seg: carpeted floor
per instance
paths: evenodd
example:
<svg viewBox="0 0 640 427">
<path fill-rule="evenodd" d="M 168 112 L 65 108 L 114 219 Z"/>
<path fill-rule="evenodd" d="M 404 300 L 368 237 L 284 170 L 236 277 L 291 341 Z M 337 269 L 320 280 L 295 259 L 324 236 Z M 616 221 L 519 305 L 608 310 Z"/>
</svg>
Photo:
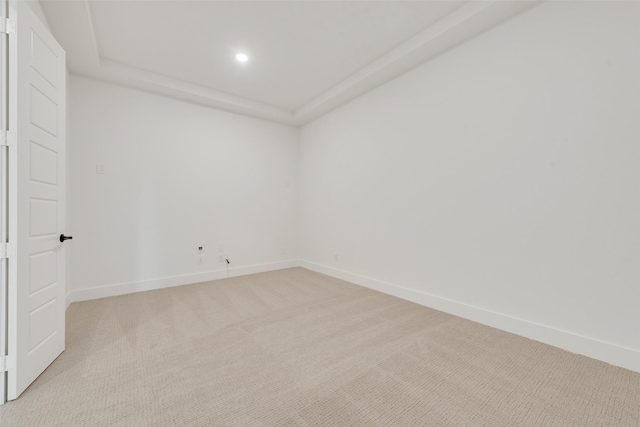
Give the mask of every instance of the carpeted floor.
<svg viewBox="0 0 640 427">
<path fill-rule="evenodd" d="M 67 350 L 41 375 L 19 399 L 0 407 L 0 426 L 175 426 L 184 425 L 207 426 L 384 426 L 640 426 L 640 374 L 580 356 L 300 268 L 279 271 L 72 304 L 67 313 Z"/>
</svg>

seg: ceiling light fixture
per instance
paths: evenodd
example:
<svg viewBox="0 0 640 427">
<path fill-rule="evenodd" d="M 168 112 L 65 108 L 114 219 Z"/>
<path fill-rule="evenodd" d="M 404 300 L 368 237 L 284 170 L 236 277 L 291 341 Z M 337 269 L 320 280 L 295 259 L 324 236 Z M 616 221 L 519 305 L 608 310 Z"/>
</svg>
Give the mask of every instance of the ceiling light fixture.
<svg viewBox="0 0 640 427">
<path fill-rule="evenodd" d="M 246 54 L 242 53 L 238 53 L 236 56 L 236 59 L 240 62 L 247 62 L 249 58 L 248 57 Z"/>
</svg>

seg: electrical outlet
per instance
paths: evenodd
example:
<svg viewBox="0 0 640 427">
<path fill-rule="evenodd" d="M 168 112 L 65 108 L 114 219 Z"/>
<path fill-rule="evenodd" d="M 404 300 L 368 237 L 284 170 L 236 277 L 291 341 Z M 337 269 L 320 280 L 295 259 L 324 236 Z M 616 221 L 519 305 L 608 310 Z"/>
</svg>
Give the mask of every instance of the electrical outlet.
<svg viewBox="0 0 640 427">
<path fill-rule="evenodd" d="M 204 261 L 202 256 L 198 256 L 200 257 L 197 257 L 197 265 L 202 265 Z"/>
<path fill-rule="evenodd" d="M 334 261 L 338 262 L 339 260 L 339 258 L 338 253 L 334 253 Z"/>
<path fill-rule="evenodd" d="M 218 262 L 222 263 L 225 262 L 225 257 L 222 253 L 221 255 L 220 253 Z"/>
</svg>

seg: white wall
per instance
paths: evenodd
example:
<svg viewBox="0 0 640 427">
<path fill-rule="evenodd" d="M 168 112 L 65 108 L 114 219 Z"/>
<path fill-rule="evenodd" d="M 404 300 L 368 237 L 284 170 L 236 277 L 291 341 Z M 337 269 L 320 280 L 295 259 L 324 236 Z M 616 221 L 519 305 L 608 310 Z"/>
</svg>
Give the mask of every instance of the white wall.
<svg viewBox="0 0 640 427">
<path fill-rule="evenodd" d="M 43 10 L 39 1 L 37 0 L 18 0 L 25 2 L 31 9 L 34 13 L 46 27 L 50 29 L 49 25 Z"/>
<path fill-rule="evenodd" d="M 613 363 L 640 371 L 640 29 L 638 2 L 547 2 L 300 129 L 300 228 L 303 265 Z"/>
<path fill-rule="evenodd" d="M 73 226 L 70 279 L 75 300 L 213 279 L 227 276 L 226 264 L 217 262 L 220 254 L 229 254 L 231 275 L 296 265 L 286 260 L 297 259 L 297 129 L 290 127 L 253 119 L 117 86 L 73 76 L 70 80 L 71 92 L 71 170 L 70 219 Z M 204 264 L 196 265 L 197 246 L 204 246 Z M 104 174 L 95 173 L 98 163 L 104 166 Z M 224 253 L 219 253 L 219 245 L 224 245 Z"/>
</svg>

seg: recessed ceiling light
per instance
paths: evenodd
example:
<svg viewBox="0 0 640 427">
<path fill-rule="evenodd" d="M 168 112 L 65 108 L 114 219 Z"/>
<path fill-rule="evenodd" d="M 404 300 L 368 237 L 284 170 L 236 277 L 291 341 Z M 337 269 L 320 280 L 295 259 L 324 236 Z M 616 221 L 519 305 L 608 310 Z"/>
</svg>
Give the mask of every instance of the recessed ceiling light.
<svg viewBox="0 0 640 427">
<path fill-rule="evenodd" d="M 242 53 L 238 53 L 236 56 L 236 59 L 240 62 L 247 62 L 249 58 L 248 57 L 246 54 Z"/>
</svg>

